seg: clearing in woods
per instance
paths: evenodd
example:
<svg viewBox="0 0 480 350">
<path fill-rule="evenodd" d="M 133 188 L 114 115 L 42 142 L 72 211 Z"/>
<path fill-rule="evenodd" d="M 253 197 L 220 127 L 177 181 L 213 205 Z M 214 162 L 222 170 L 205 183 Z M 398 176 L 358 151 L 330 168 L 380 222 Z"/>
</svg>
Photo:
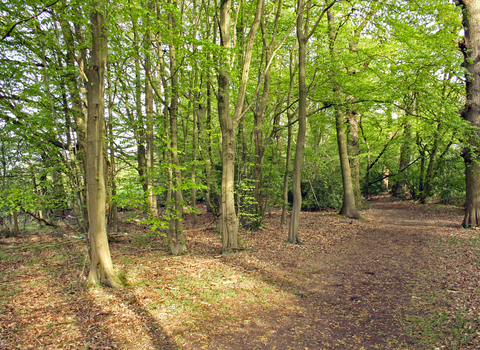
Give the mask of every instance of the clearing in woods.
<svg viewBox="0 0 480 350">
<path fill-rule="evenodd" d="M 364 221 L 350 220 L 329 213 L 302 212 L 300 235 L 304 245 L 286 244 L 287 231 L 279 229 L 280 214 L 274 213 L 266 219 L 268 226 L 256 232 L 243 234 L 241 240 L 245 250 L 229 255 L 219 255 L 220 238 L 209 225 L 213 218 L 208 214 L 199 215 L 201 222 L 195 229 L 187 224 L 188 254 L 178 257 L 169 255 L 162 237 L 148 235 L 146 228 L 125 222 L 120 229 L 128 235 L 120 235 L 111 245 L 113 261 L 125 287 L 118 290 L 104 288 L 84 289 L 81 278 L 86 274 L 86 244 L 82 241 L 63 237 L 75 234 L 68 226 L 52 231 L 43 228 L 34 234 L 18 238 L 1 239 L 0 248 L 0 349 L 311 349 L 472 349 L 480 346 L 479 298 L 480 278 L 479 270 L 480 242 L 478 231 L 461 229 L 462 213 L 456 206 L 422 205 L 380 197 L 370 201 L 370 209 L 361 211 Z"/>
</svg>

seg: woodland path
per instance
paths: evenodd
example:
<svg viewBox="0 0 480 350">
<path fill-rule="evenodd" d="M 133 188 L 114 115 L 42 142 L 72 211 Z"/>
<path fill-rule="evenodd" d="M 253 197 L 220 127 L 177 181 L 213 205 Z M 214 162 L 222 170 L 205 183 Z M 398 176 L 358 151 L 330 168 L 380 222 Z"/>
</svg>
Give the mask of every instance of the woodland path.
<svg viewBox="0 0 480 350">
<path fill-rule="evenodd" d="M 366 221 L 356 221 L 341 219 L 330 224 L 330 228 L 348 236 L 339 244 L 334 245 L 330 251 L 319 253 L 306 260 L 282 264 L 290 267 L 290 274 L 305 276 L 296 283 L 287 283 L 285 288 L 293 290 L 298 299 L 298 308 L 293 311 L 283 312 L 279 311 L 258 315 L 257 319 L 245 326 L 230 330 L 230 335 L 225 333 L 209 341 L 208 349 L 385 349 L 416 348 L 414 340 L 407 334 L 405 318 L 413 314 L 410 306 L 412 298 L 416 298 L 414 288 L 430 271 L 432 254 L 429 250 L 429 242 L 436 239 L 443 233 L 447 234 L 460 228 L 461 216 L 458 210 L 428 211 L 425 206 L 418 206 L 413 203 L 394 201 L 390 198 L 381 197 L 370 202 L 371 208 L 360 213 Z M 271 255 L 272 260 L 284 260 Z"/>
</svg>

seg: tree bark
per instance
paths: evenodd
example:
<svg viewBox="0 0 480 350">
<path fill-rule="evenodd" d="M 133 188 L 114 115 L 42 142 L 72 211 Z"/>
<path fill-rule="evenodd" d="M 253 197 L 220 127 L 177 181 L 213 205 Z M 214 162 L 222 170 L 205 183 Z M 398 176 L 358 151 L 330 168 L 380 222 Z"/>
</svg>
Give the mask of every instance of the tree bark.
<svg viewBox="0 0 480 350">
<path fill-rule="evenodd" d="M 197 206 L 196 199 L 196 190 L 195 186 L 196 178 L 196 171 L 197 151 L 198 129 L 197 130 L 198 120 L 198 112 L 200 108 L 198 102 L 198 94 L 195 92 L 191 92 L 193 101 L 193 111 L 192 115 L 193 119 L 192 124 L 192 167 L 191 180 L 193 185 L 191 189 L 191 205 L 193 209 L 192 218 L 193 224 L 196 225 L 198 224 L 198 219 L 196 211 Z M 194 86 L 198 83 L 198 73 L 195 73 Z"/>
<path fill-rule="evenodd" d="M 455 0 L 456 5 L 461 7 L 463 15 L 463 26 L 465 30 L 465 38 L 459 45 L 464 57 L 464 66 L 467 70 L 466 81 L 466 106 L 462 113 L 462 117 L 475 129 L 468 141 L 468 146 L 465 147 L 462 153 L 466 167 L 466 201 L 465 216 L 462 225 L 465 227 L 476 227 L 480 226 L 480 168 L 478 163 L 480 128 L 480 60 L 478 59 L 480 56 L 480 3 L 476 0 Z"/>
<path fill-rule="evenodd" d="M 346 117 L 347 121 L 348 147 L 353 186 L 355 195 L 355 199 L 357 203 L 362 201 L 360 182 L 360 160 L 359 162 L 360 149 L 358 139 L 358 128 L 359 120 L 353 103 L 351 103 Z M 364 19 L 354 30 L 351 37 L 348 39 L 349 43 L 349 50 L 352 55 L 357 56 L 358 52 L 358 46 L 361 33 L 377 12 L 383 5 L 384 1 L 379 1 L 375 2 L 372 2 L 372 6 L 369 12 Z M 357 73 L 358 69 L 354 68 L 348 70 L 349 75 L 353 75 Z M 351 96 L 350 102 L 355 102 L 355 96 Z M 368 192 L 368 182 L 367 185 L 367 194 Z"/>
<path fill-rule="evenodd" d="M 131 18 L 134 38 L 133 43 L 135 50 L 135 89 L 135 100 L 136 120 L 132 119 L 133 125 L 132 125 L 137 145 L 137 169 L 139 176 L 139 180 L 142 186 L 144 199 L 143 208 L 146 215 L 150 214 L 149 203 L 149 183 L 147 159 L 147 135 L 148 131 L 146 131 L 142 107 L 142 94 L 143 90 L 142 83 L 140 45 L 141 40 L 138 33 L 137 26 L 137 19 L 136 14 L 132 12 Z M 148 81 L 148 79 L 145 79 L 145 95 L 146 109 L 150 108 L 147 99 L 151 94 L 151 86 Z M 149 71 L 145 70 L 146 75 L 150 73 Z"/>
<path fill-rule="evenodd" d="M 288 189 L 291 159 L 291 152 L 292 142 L 293 128 L 292 121 L 293 113 L 289 110 L 287 110 L 287 122 L 288 128 L 287 135 L 288 135 L 286 156 L 285 163 L 285 171 L 283 185 L 283 195 L 282 212 L 280 226 L 280 230 L 284 228 L 286 221 L 286 217 L 288 209 Z M 293 89 L 294 81 L 294 58 L 295 56 L 293 50 L 290 54 L 289 67 L 289 74 L 290 78 L 288 94 L 287 101 L 287 105 L 290 105 L 291 97 L 291 93 Z"/>
<path fill-rule="evenodd" d="M 342 112 L 337 105 L 335 113 L 337 140 L 341 169 L 344 194 L 343 195 L 343 205 L 340 214 L 349 218 L 357 219 L 361 218 L 356 208 L 355 201 L 355 195 L 353 186 L 349 160 L 347 143 L 345 131 L 345 119 Z"/>
<path fill-rule="evenodd" d="M 106 196 L 104 171 L 105 167 L 104 146 L 105 125 L 104 108 L 104 75 L 107 53 L 107 42 L 106 21 L 103 14 L 104 8 L 94 1 L 92 5 L 90 17 L 92 32 L 92 47 L 90 64 L 88 70 L 87 98 L 88 102 L 86 152 L 86 165 L 89 229 L 90 256 L 91 262 L 87 283 L 91 285 L 101 283 L 111 287 L 117 287 L 118 285 L 115 280 L 112 262 L 107 237 L 105 211 Z"/>
<path fill-rule="evenodd" d="M 351 170 L 352 177 L 352 181 L 355 197 L 356 202 L 360 202 L 362 200 L 360 182 L 360 164 L 359 160 L 360 152 L 360 148 L 358 138 L 358 115 L 351 105 L 346 117 L 347 125 L 347 130 L 348 138 L 347 136 L 349 158 L 349 162 Z"/>
<path fill-rule="evenodd" d="M 109 147 L 110 154 L 109 179 L 112 199 L 110 202 L 108 214 L 108 223 L 109 232 L 119 232 L 119 225 L 118 208 L 116 198 L 116 181 L 115 179 L 116 173 L 115 150 L 113 138 L 113 99 L 112 84 L 110 74 L 109 74 L 107 79 L 108 83 L 108 112 L 109 116 L 108 121 L 108 130 L 110 138 L 110 142 Z M 107 69 L 109 72 L 109 66 L 107 62 Z"/>
<path fill-rule="evenodd" d="M 441 132 L 441 123 L 439 123 L 436 130 L 433 143 L 432 148 L 430 152 L 429 161 L 425 175 L 424 182 L 423 190 L 420 194 L 420 203 L 424 204 L 427 202 L 427 198 L 430 196 L 432 181 L 434 177 L 434 171 L 436 163 L 439 146 L 439 142 L 441 137 L 440 130 Z"/>
<path fill-rule="evenodd" d="M 298 56 L 299 72 L 298 76 L 299 82 L 299 98 L 298 121 L 297 143 L 295 153 L 292 181 L 293 193 L 293 205 L 289 228 L 288 241 L 293 244 L 300 244 L 298 229 L 300 217 L 302 201 L 301 190 L 301 176 L 303 160 L 303 153 L 305 145 L 306 129 L 306 105 L 307 101 L 306 76 L 306 46 L 308 38 L 304 31 L 303 24 L 303 14 L 305 7 L 305 0 L 298 0 L 297 5 L 297 18 L 296 29 L 299 48 L 298 49 Z"/>
<path fill-rule="evenodd" d="M 229 58 L 224 58 L 218 73 L 218 112 L 221 130 L 222 140 L 222 174 L 221 197 L 221 216 L 220 229 L 222 236 L 222 253 L 230 252 L 238 248 L 238 237 L 237 237 L 239 221 L 235 211 L 234 194 L 234 170 L 235 148 L 235 133 L 236 127 L 230 114 L 229 96 L 230 78 L 228 70 L 229 62 Z M 221 46 L 230 50 L 231 45 L 230 18 L 231 0 L 221 1 L 220 12 L 220 30 Z"/>
<path fill-rule="evenodd" d="M 169 111 L 171 139 L 172 159 L 173 175 L 174 213 L 174 225 L 176 248 L 174 254 L 179 255 L 187 250 L 186 241 L 183 232 L 183 203 L 182 176 L 178 154 L 178 136 L 177 116 L 179 96 L 178 87 L 178 74 L 175 73 L 177 69 L 176 50 L 176 46 L 172 44 L 169 47 L 171 91 L 171 97 Z M 176 20 L 173 13 L 169 13 L 168 16 L 170 30 L 175 31 L 176 29 Z M 173 6 L 176 7 L 177 3 L 173 0 Z"/>
<path fill-rule="evenodd" d="M 154 123 L 153 94 L 151 80 L 147 77 L 152 77 L 152 67 L 150 53 L 151 44 L 150 21 L 148 13 L 153 12 L 153 1 L 149 0 L 148 3 L 147 24 L 147 29 L 144 40 L 145 58 L 145 74 L 147 78 L 145 80 L 145 91 L 146 113 L 146 161 L 145 167 L 146 199 L 147 212 L 151 217 L 156 218 L 158 217 L 157 204 L 157 198 L 154 187 Z"/>
<path fill-rule="evenodd" d="M 18 236 L 19 234 L 18 214 L 18 213 L 15 209 L 13 212 L 13 223 L 12 228 L 13 234 L 14 236 Z"/>
</svg>

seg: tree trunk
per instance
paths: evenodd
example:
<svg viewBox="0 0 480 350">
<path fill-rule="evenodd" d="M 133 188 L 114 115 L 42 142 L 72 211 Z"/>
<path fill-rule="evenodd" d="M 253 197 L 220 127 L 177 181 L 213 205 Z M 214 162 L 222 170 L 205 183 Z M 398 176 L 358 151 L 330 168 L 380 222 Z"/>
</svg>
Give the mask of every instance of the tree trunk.
<svg viewBox="0 0 480 350">
<path fill-rule="evenodd" d="M 105 129 L 104 106 L 104 75 L 107 52 L 107 44 L 106 21 L 103 14 L 104 8 L 97 3 L 93 3 L 90 16 L 92 31 L 92 47 L 90 64 L 88 70 L 87 98 L 88 102 L 87 129 L 86 156 L 86 168 L 89 224 L 89 236 L 91 264 L 88 279 L 88 285 L 93 285 L 101 283 L 114 288 L 118 286 L 114 278 L 113 264 L 111 258 L 107 237 L 105 214 L 105 180 L 104 175 L 105 161 L 103 149 Z"/>
<path fill-rule="evenodd" d="M 179 96 L 178 87 L 178 74 L 173 74 L 177 71 L 176 50 L 176 46 L 172 44 L 169 45 L 170 71 L 173 75 L 170 77 L 171 83 L 171 98 L 169 112 L 170 124 L 172 157 L 173 177 L 174 205 L 174 226 L 176 246 L 176 255 L 180 255 L 187 250 L 186 241 L 183 234 L 183 202 L 182 177 L 178 154 L 178 134 L 177 117 Z M 176 21 L 173 14 L 169 13 L 168 15 L 170 30 L 175 31 L 176 29 Z M 172 5 L 176 7 L 176 2 L 174 1 Z"/>
<path fill-rule="evenodd" d="M 434 173 L 435 165 L 436 164 L 439 145 L 438 146 L 441 136 L 440 132 L 441 130 L 441 123 L 439 123 L 436 130 L 434 142 L 431 149 L 430 154 L 429 161 L 425 176 L 424 185 L 423 191 L 421 192 L 420 203 L 425 204 L 430 194 L 430 190 L 432 181 L 434 177 Z"/>
<path fill-rule="evenodd" d="M 192 92 L 193 100 L 193 104 L 192 139 L 192 167 L 191 180 L 193 185 L 191 189 L 191 205 L 193 210 L 192 217 L 193 224 L 196 225 L 198 224 L 198 219 L 196 211 L 196 190 L 195 186 L 196 178 L 196 169 L 197 151 L 198 129 L 197 131 L 198 117 L 198 112 L 199 108 L 198 103 L 198 97 L 196 92 Z M 198 76 L 196 72 L 194 82 L 194 86 L 198 81 Z"/>
<path fill-rule="evenodd" d="M 353 189 L 354 189 L 355 199 L 356 202 L 360 202 L 362 200 L 360 183 L 360 164 L 359 160 L 360 150 L 358 138 L 358 116 L 352 105 L 346 117 L 347 122 L 348 144 L 349 162 L 351 170 Z"/>
<path fill-rule="evenodd" d="M 398 174 L 395 179 L 395 181 L 392 190 L 394 196 L 397 197 L 407 198 L 409 196 L 408 179 L 407 173 L 404 169 L 410 164 L 411 158 L 411 145 L 412 135 L 410 131 L 411 127 L 409 123 L 406 123 L 404 127 L 404 141 L 400 149 L 400 154 Z M 408 108 L 411 109 L 411 107 Z"/>
<path fill-rule="evenodd" d="M 244 110 L 245 96 L 252 53 L 255 35 L 260 22 L 260 17 L 263 12 L 263 0 L 257 0 L 257 5 L 255 17 L 248 35 L 247 44 L 242 70 L 242 74 L 233 118 L 230 115 L 229 97 L 230 79 L 228 70 L 230 63 L 227 57 L 222 58 L 218 75 L 218 112 L 222 137 L 222 160 L 221 219 L 220 228 L 222 235 L 222 252 L 226 253 L 235 251 L 238 247 L 238 231 L 239 221 L 235 211 L 234 190 L 235 138 L 238 123 Z M 220 8 L 220 18 L 221 46 L 229 50 L 231 47 L 230 19 L 231 0 L 222 0 Z"/>
<path fill-rule="evenodd" d="M 235 130 L 236 128 L 230 115 L 229 94 L 230 82 L 230 78 L 228 70 L 229 60 L 224 58 L 218 74 L 218 112 L 221 130 L 222 140 L 222 174 L 221 197 L 221 217 L 220 228 L 222 236 L 222 253 L 230 252 L 238 248 L 238 237 L 237 237 L 239 222 L 235 211 L 234 194 L 234 171 L 235 149 Z M 220 11 L 220 17 L 221 45 L 227 49 L 231 48 L 230 19 L 231 0 L 225 0 L 221 2 Z"/>
<path fill-rule="evenodd" d="M 335 116 L 337 140 L 341 170 L 343 189 L 343 202 L 340 214 L 350 218 L 359 219 L 360 217 L 356 208 L 355 199 L 355 194 L 353 185 L 350 165 L 348 151 L 347 139 L 345 129 L 345 118 L 343 112 L 338 105 L 335 108 Z M 335 39 L 334 18 L 331 12 L 329 10 L 327 14 L 329 25 L 330 47 L 330 51 L 332 59 L 335 59 Z M 335 95 L 340 96 L 341 92 L 335 81 L 333 89 Z"/>
<path fill-rule="evenodd" d="M 174 255 L 178 255 L 178 251 L 176 241 L 176 237 L 173 236 L 174 230 L 174 214 L 175 208 L 174 203 L 172 206 L 172 194 L 174 190 L 173 180 L 172 157 L 172 145 L 170 133 L 170 129 L 169 122 L 170 124 L 169 110 L 167 106 L 165 106 L 164 111 L 164 127 L 166 138 L 165 142 L 166 144 L 166 149 L 164 158 L 164 162 L 169 165 L 168 168 L 168 188 L 166 192 L 165 208 L 165 212 L 164 217 L 169 221 L 169 225 L 167 229 L 167 241 L 169 245 L 171 253 Z"/>
<path fill-rule="evenodd" d="M 463 150 L 462 154 L 464 158 L 466 167 L 466 205 L 465 216 L 462 225 L 465 227 L 478 227 L 480 224 L 480 169 L 478 164 L 480 125 L 480 60 L 477 59 L 480 57 L 480 3 L 476 0 L 455 0 L 456 4 L 461 7 L 463 14 L 463 26 L 465 30 L 465 39 L 459 44 L 464 57 L 464 65 L 467 71 L 466 82 L 466 106 L 462 113 L 463 118 L 475 129 L 468 141 L 468 146 Z"/>
<path fill-rule="evenodd" d="M 206 108 L 199 109 L 198 114 L 199 122 L 199 126 L 205 125 L 206 144 L 204 152 L 200 146 L 199 148 L 201 157 L 205 165 L 205 179 L 207 187 L 206 192 L 207 211 L 211 211 L 214 216 L 214 219 L 217 220 L 218 204 L 217 206 L 216 196 L 218 192 L 215 178 L 212 174 L 212 169 L 216 168 L 212 152 L 213 148 L 212 145 L 213 143 L 211 121 L 211 88 L 210 90 L 211 80 L 208 76 L 207 83 L 207 104 Z M 200 128 L 197 134 L 202 135 L 203 133 Z M 204 122 L 201 120 L 205 118 Z"/>
<path fill-rule="evenodd" d="M 119 225 L 118 210 L 116 198 L 116 182 L 115 178 L 116 174 L 115 151 L 114 143 L 113 138 L 113 99 L 112 84 L 110 74 L 108 75 L 107 81 L 108 83 L 108 96 L 109 100 L 108 105 L 108 112 L 109 116 L 108 121 L 108 130 L 110 138 L 109 150 L 110 152 L 110 161 L 108 181 L 109 181 L 110 185 L 112 200 L 110 200 L 108 215 L 108 220 L 107 225 L 110 232 L 119 232 Z M 107 62 L 107 69 L 108 73 L 110 73 L 109 66 Z"/>
<path fill-rule="evenodd" d="M 13 219 L 12 228 L 13 234 L 14 236 L 18 236 L 19 234 L 18 214 L 18 213 L 15 209 L 13 212 Z"/>
<path fill-rule="evenodd" d="M 146 136 L 145 134 L 147 150 L 146 151 L 145 177 L 146 189 L 146 200 L 147 212 L 151 217 L 156 218 L 158 217 L 157 204 L 157 197 L 154 188 L 154 121 L 153 98 L 153 94 L 151 82 L 152 72 L 152 67 L 150 55 L 151 41 L 151 34 L 149 30 L 150 26 L 150 19 L 148 13 L 153 12 L 153 0 L 148 0 L 148 6 L 149 12 L 147 13 L 147 31 L 145 34 L 144 42 L 145 56 L 145 74 L 147 78 L 145 80 L 145 91 L 146 113 Z"/>
<path fill-rule="evenodd" d="M 293 126 L 289 124 L 291 124 L 291 120 L 292 118 L 290 112 L 287 112 L 288 118 L 288 131 L 287 150 L 285 162 L 285 171 L 283 185 L 283 195 L 282 212 L 280 226 L 280 230 L 284 228 L 286 221 L 286 217 L 288 209 L 288 189 L 290 169 L 291 157 L 291 151 L 293 132 Z"/>
<path fill-rule="evenodd" d="M 132 126 L 137 145 L 137 169 L 139 176 L 139 180 L 142 186 L 144 199 L 143 207 L 145 214 L 150 214 L 149 205 L 149 183 L 147 163 L 147 150 L 146 146 L 147 142 L 147 133 L 145 129 L 145 123 L 142 106 L 142 94 L 143 90 L 142 83 L 140 47 L 140 38 L 137 29 L 137 19 L 132 12 L 132 25 L 134 38 L 133 43 L 135 50 L 135 88 L 136 121 L 134 118 Z M 149 96 L 151 96 L 151 87 L 146 79 L 145 88 L 149 91 L 145 91 L 145 100 Z M 147 110 L 150 106 L 145 106 Z M 148 101 L 146 101 L 146 105 L 148 105 Z M 150 72 L 145 71 L 146 74 Z"/>
<path fill-rule="evenodd" d="M 261 192 L 263 181 L 263 158 L 265 150 L 263 143 L 263 135 L 262 128 L 266 109 L 270 95 L 271 75 L 270 68 L 266 67 L 267 71 L 265 73 L 263 90 L 261 98 L 257 102 L 254 114 L 254 126 L 255 156 L 254 181 L 255 214 L 258 219 L 256 224 L 258 228 L 263 220 L 264 211 L 263 200 L 264 196 Z M 281 1 L 279 1 L 277 5 L 277 9 L 274 28 L 271 41 L 267 43 L 266 29 L 264 24 L 261 25 L 263 40 L 263 47 L 265 54 L 265 59 L 266 65 L 270 62 L 273 52 L 278 23 L 282 7 Z M 261 72 L 259 66 L 259 81 L 261 77 Z"/>
<path fill-rule="evenodd" d="M 418 193 L 419 191 L 419 197 L 422 198 L 424 190 L 425 190 L 425 153 L 426 155 L 425 147 L 421 145 L 421 142 L 418 143 L 419 148 L 420 162 L 419 186 Z"/>
<path fill-rule="evenodd" d="M 69 109 L 74 117 L 75 122 L 72 126 L 77 136 L 77 143 L 70 155 L 72 162 L 72 171 L 74 178 L 72 181 L 74 183 L 78 209 L 77 217 L 79 224 L 84 232 L 87 232 L 88 224 L 88 214 L 86 202 L 85 187 L 86 168 L 85 160 L 86 142 L 85 138 L 86 124 L 86 114 L 84 110 L 81 95 L 81 83 L 77 77 L 75 65 L 75 58 L 73 52 L 67 49 L 66 58 L 67 67 L 66 72 L 66 83 L 72 104 Z M 60 21 L 65 42 L 68 47 L 74 48 L 74 34 L 69 26 L 65 21 Z M 78 66 L 82 75 L 84 74 L 84 63 L 86 55 L 86 49 L 81 49 L 77 58 Z M 84 44 L 84 39 L 83 34 L 79 25 L 75 25 L 76 36 L 80 46 Z"/>
<path fill-rule="evenodd" d="M 340 214 L 349 218 L 358 219 L 360 218 L 355 203 L 355 197 L 350 168 L 345 130 L 345 118 L 337 105 L 335 113 L 336 119 L 337 143 L 338 145 L 343 187 L 343 205 Z"/>
<path fill-rule="evenodd" d="M 305 4 L 305 0 L 298 0 L 298 6 L 297 11 L 298 15 L 297 20 L 296 29 L 299 48 L 298 55 L 299 72 L 298 76 L 299 80 L 299 97 L 298 120 L 298 126 L 297 141 L 295 153 L 292 181 L 293 193 L 293 205 L 289 229 L 288 241 L 293 244 L 297 244 L 301 243 L 299 237 L 298 229 L 300 217 L 302 201 L 301 190 L 301 176 L 306 135 L 306 105 L 307 101 L 306 78 L 306 46 L 308 38 L 304 32 L 303 25 L 303 15 Z"/>
<path fill-rule="evenodd" d="M 286 217 L 288 209 L 288 189 L 290 169 L 291 157 L 292 137 L 293 133 L 292 116 L 293 113 L 288 110 L 287 113 L 288 132 L 287 149 L 285 164 L 285 170 L 283 188 L 283 199 L 281 220 L 280 225 L 280 229 L 284 230 L 283 229 L 286 222 Z M 293 89 L 294 79 L 294 70 L 293 66 L 294 54 L 292 49 L 291 55 L 290 53 L 289 72 L 290 78 L 287 102 L 287 105 L 290 105 L 291 93 Z"/>
<path fill-rule="evenodd" d="M 359 120 L 354 106 L 355 96 L 350 96 L 350 103 L 348 112 L 346 117 L 347 121 L 348 144 L 348 148 L 353 187 L 355 195 L 355 199 L 357 203 L 362 201 L 360 182 L 360 160 L 359 162 L 360 149 L 358 139 L 358 128 Z M 384 1 L 378 1 L 376 2 L 372 2 L 372 6 L 370 10 L 356 28 L 354 28 L 353 32 L 348 40 L 349 42 L 349 52 L 355 56 L 358 54 L 358 46 L 361 34 L 378 10 L 384 5 Z M 354 66 L 348 70 L 349 75 L 355 75 L 358 71 Z M 366 175 L 367 180 L 366 187 L 367 197 L 368 195 L 368 180 L 369 174 Z"/>
</svg>

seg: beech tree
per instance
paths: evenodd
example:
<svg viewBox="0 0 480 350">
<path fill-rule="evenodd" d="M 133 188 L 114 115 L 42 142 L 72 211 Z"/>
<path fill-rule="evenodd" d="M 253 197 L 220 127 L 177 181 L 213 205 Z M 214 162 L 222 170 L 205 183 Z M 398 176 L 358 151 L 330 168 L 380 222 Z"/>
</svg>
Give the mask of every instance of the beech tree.
<svg viewBox="0 0 480 350">
<path fill-rule="evenodd" d="M 298 59 L 299 69 L 298 73 L 299 85 L 299 104 L 298 115 L 299 127 L 297 135 L 297 142 L 294 161 L 293 178 L 292 177 L 293 187 L 293 205 L 289 230 L 288 239 L 290 243 L 296 244 L 300 243 L 298 231 L 302 199 L 301 190 L 301 177 L 303 158 L 303 152 L 305 144 L 307 109 L 306 63 L 306 52 L 308 39 L 313 35 L 324 15 L 337 1 L 335 0 L 328 3 L 324 6 L 312 28 L 310 28 L 310 24 L 311 4 L 306 4 L 305 0 L 298 0 L 297 5 L 297 17 L 296 32 L 299 46 L 298 53 Z M 303 14 L 306 13 L 305 19 Z"/>
<path fill-rule="evenodd" d="M 104 152 L 105 146 L 104 142 L 105 134 L 104 97 L 105 73 L 107 53 L 107 43 L 108 37 L 104 12 L 106 8 L 95 1 L 91 6 L 90 15 L 92 38 L 91 56 L 87 73 L 87 97 L 88 105 L 86 151 L 86 171 L 89 219 L 90 269 L 87 282 L 91 285 L 101 283 L 111 287 L 118 287 L 113 268 L 106 231 L 106 215 L 105 211 L 106 201 L 105 176 L 106 159 Z"/>
<path fill-rule="evenodd" d="M 230 0 L 222 0 L 220 6 L 220 34 L 221 46 L 227 50 L 221 60 L 221 64 L 218 73 L 218 110 L 220 125 L 222 136 L 222 177 L 221 206 L 221 217 L 220 230 L 222 234 L 222 252 L 234 252 L 238 247 L 238 231 L 239 223 L 235 208 L 234 188 L 235 140 L 238 124 L 244 111 L 244 104 L 255 35 L 260 23 L 260 17 L 263 12 L 263 0 L 258 0 L 256 6 L 256 13 L 249 32 L 243 62 L 240 84 L 233 116 L 230 115 L 229 95 L 230 85 L 230 75 L 228 71 L 230 63 L 228 49 L 231 49 L 230 14 L 232 4 Z"/>
</svg>

